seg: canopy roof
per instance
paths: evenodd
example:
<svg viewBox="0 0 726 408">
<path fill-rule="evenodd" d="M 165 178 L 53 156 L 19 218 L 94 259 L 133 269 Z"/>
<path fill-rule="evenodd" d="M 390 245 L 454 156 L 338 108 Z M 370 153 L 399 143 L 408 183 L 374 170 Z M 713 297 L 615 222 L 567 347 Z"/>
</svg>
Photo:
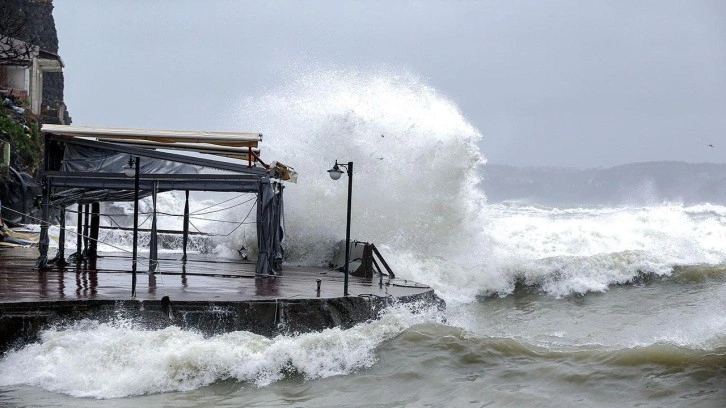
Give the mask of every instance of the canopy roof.
<svg viewBox="0 0 726 408">
<path fill-rule="evenodd" d="M 42 132 L 75 137 L 94 137 L 98 140 L 107 139 L 134 139 L 151 140 L 168 143 L 179 142 L 211 143 L 226 146 L 245 146 L 256 147 L 258 142 L 262 141 L 262 133 L 221 132 L 166 130 L 123 128 L 109 128 L 44 124 L 42 128 Z"/>
<path fill-rule="evenodd" d="M 153 195 L 153 214 L 150 250 L 150 258 L 156 261 L 156 193 L 175 190 L 196 191 L 245 192 L 257 194 L 257 225 L 259 254 L 256 272 L 262 274 L 272 274 L 282 261 L 283 252 L 284 222 L 281 180 L 296 180 L 295 170 L 280 163 L 265 164 L 260 158 L 258 145 L 262 138 L 260 133 L 247 133 L 104 128 L 57 125 L 43 125 L 41 130 L 45 138 L 45 151 L 41 233 L 37 268 L 47 267 L 49 207 L 63 208 L 72 204 L 87 204 L 105 201 L 131 201 L 144 196 Z M 188 208 L 185 212 L 185 226 L 188 221 Z M 186 151 L 187 155 L 168 151 Z"/>
<path fill-rule="evenodd" d="M 78 126 L 54 125 L 43 125 L 42 129 L 43 133 L 65 136 L 72 138 L 80 138 L 140 146 L 151 148 L 159 148 L 200 152 L 247 160 L 251 153 L 259 155 L 258 144 L 262 139 L 262 133 L 221 132 L 166 130 L 123 128 L 109 128 Z"/>
<path fill-rule="evenodd" d="M 109 128 L 57 125 L 45 124 L 41 130 L 46 138 L 47 157 L 46 174 L 53 189 L 51 202 L 62 205 L 99 201 L 125 201 L 132 197 L 135 179 L 124 175 L 124 168 L 138 157 L 140 167 L 139 176 L 140 196 L 147 196 L 154 187 L 158 191 L 182 190 L 203 191 L 258 192 L 260 181 L 273 179 L 284 180 L 296 175 L 293 169 L 277 163 L 270 167 L 259 158 L 260 150 L 258 146 L 262 139 L 262 133 L 252 133 Z M 181 151 L 187 154 L 177 154 L 169 151 Z"/>
</svg>

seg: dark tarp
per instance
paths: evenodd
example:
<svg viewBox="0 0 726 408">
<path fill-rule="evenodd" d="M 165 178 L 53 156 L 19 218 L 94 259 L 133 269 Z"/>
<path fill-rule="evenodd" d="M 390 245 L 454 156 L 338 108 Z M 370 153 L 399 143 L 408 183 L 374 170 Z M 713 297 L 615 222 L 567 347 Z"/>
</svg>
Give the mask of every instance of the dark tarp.
<svg viewBox="0 0 726 408">
<path fill-rule="evenodd" d="M 281 267 L 284 251 L 283 247 L 284 237 L 284 219 L 282 195 L 283 187 L 278 183 L 272 183 L 267 179 L 260 182 L 260 192 L 258 193 L 257 214 L 257 225 L 258 245 L 259 251 L 256 268 L 256 273 L 260 275 L 275 275 Z"/>
<path fill-rule="evenodd" d="M 0 198 L 3 202 L 3 208 L 1 216 L 8 221 L 12 222 L 21 223 L 31 222 L 27 215 L 34 217 L 39 216 L 38 211 L 33 206 L 34 198 L 41 193 L 40 187 L 31 175 L 25 172 L 19 172 L 12 167 L 8 167 L 9 170 L 8 175 L 3 182 L 0 182 Z"/>
<path fill-rule="evenodd" d="M 128 163 L 130 155 L 105 149 L 96 148 L 68 143 L 65 148 L 61 171 L 70 172 L 87 172 L 122 173 L 124 168 Z M 200 172 L 200 167 L 177 162 L 147 157 L 142 157 L 140 161 L 140 174 L 195 174 Z"/>
<path fill-rule="evenodd" d="M 284 186 L 280 183 L 278 183 L 279 192 L 277 194 L 277 202 L 276 206 L 275 217 L 273 221 L 273 225 L 276 229 L 276 233 L 274 239 L 274 244 L 273 249 L 274 259 L 273 261 L 275 269 L 278 270 L 282 267 L 282 263 L 284 256 L 284 212 L 283 194 Z"/>
<path fill-rule="evenodd" d="M 62 208 L 74 203 L 86 204 L 107 201 L 134 201 L 134 178 L 124 176 L 123 172 L 131 157 L 139 157 L 140 198 L 151 195 L 154 188 L 158 192 L 177 190 L 258 192 L 257 218 L 259 254 L 256 271 L 262 275 L 273 275 L 281 268 L 284 251 L 284 219 L 281 182 L 272 182 L 266 169 L 258 167 L 250 167 L 232 162 L 207 159 L 202 157 L 176 155 L 159 150 L 135 148 L 82 139 L 63 143 L 63 149 L 57 149 L 62 155 L 62 161 L 57 160 L 58 165 L 48 166 L 53 163 L 52 157 L 47 159 L 45 176 L 47 181 L 43 196 L 40 254 L 36 267 L 43 268 L 47 266 L 47 227 L 50 206 Z"/>
</svg>

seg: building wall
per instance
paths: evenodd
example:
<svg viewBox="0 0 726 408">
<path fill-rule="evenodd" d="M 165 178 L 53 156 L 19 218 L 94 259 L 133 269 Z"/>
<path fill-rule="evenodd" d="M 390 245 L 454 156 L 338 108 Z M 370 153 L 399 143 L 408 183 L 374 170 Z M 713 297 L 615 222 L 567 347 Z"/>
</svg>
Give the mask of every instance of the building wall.
<svg viewBox="0 0 726 408">
<path fill-rule="evenodd" d="M 22 40 L 38 46 L 43 50 L 56 54 L 59 54 L 59 43 L 53 15 L 53 0 L 0 0 L 3 8 L 24 18 L 27 22 L 22 29 L 18 38 Z M 64 103 L 64 78 L 62 72 L 56 73 L 44 73 L 43 94 L 43 104 L 56 111 L 60 105 Z M 70 118 L 67 118 L 66 123 L 70 125 Z"/>
<path fill-rule="evenodd" d="M 29 79 L 27 75 L 27 67 L 9 66 L 6 69 L 6 83 L 7 87 L 12 88 L 16 90 L 27 90 L 29 85 Z"/>
</svg>

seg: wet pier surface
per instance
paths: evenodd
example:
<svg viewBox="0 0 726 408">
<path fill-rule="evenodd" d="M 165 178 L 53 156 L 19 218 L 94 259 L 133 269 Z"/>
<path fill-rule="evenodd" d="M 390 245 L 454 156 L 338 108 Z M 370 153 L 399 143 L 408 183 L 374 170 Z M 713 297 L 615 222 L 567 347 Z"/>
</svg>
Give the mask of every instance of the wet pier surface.
<svg viewBox="0 0 726 408">
<path fill-rule="evenodd" d="M 302 267 L 285 265 L 280 275 L 260 278 L 255 276 L 255 262 L 218 259 L 208 256 L 200 256 L 185 263 L 179 260 L 180 254 L 160 255 L 158 271 L 152 275 L 147 274 L 149 264 L 140 260 L 137 266 L 136 300 L 159 300 L 164 296 L 169 296 L 172 300 L 195 301 L 244 301 L 317 298 L 317 279 L 321 280 L 320 298 L 333 298 L 343 296 L 344 273 L 323 268 Z M 0 302 L 35 302 L 69 300 L 131 300 L 132 262 L 130 256 L 120 253 L 101 254 L 97 259 L 42 271 L 33 270 L 38 253 L 34 248 L 0 249 Z M 379 285 L 379 277 L 370 280 L 349 276 L 349 296 L 371 295 L 385 297 L 402 297 L 430 290 L 428 286 L 404 280 L 383 278 L 383 285 Z"/>
<path fill-rule="evenodd" d="M 297 332 L 312 331 L 337 326 L 349 326 L 376 317 L 379 311 L 394 302 L 439 301 L 429 286 L 406 280 L 375 276 L 372 280 L 349 276 L 349 296 L 343 296 L 344 274 L 334 270 L 286 265 L 278 276 L 256 277 L 254 262 L 191 254 L 187 262 L 180 261 L 181 254 L 161 254 L 156 274 L 148 275 L 148 261 L 137 263 L 136 297 L 132 297 L 132 260 L 128 254 L 104 253 L 96 259 L 41 271 L 33 270 L 38 253 L 36 248 L 0 248 L 0 350 L 21 338 L 31 338 L 45 327 L 59 320 L 71 320 L 81 318 L 108 318 L 121 310 L 154 326 L 174 324 L 214 333 L 237 330 L 247 330 L 268 336 L 291 331 Z M 171 310 L 164 307 L 163 297 L 171 299 Z"/>
</svg>

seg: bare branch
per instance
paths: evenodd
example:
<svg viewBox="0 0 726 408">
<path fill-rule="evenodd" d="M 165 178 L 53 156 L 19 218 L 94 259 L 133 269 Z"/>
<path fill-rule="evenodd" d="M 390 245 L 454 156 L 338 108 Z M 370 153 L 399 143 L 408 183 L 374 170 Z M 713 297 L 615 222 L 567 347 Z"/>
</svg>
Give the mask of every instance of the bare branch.
<svg viewBox="0 0 726 408">
<path fill-rule="evenodd" d="M 0 10 L 0 65 L 5 64 L 23 64 L 29 62 L 34 51 L 35 47 L 28 42 L 22 40 L 25 36 L 28 20 L 27 15 L 17 8 L 13 7 L 2 7 Z"/>
</svg>

